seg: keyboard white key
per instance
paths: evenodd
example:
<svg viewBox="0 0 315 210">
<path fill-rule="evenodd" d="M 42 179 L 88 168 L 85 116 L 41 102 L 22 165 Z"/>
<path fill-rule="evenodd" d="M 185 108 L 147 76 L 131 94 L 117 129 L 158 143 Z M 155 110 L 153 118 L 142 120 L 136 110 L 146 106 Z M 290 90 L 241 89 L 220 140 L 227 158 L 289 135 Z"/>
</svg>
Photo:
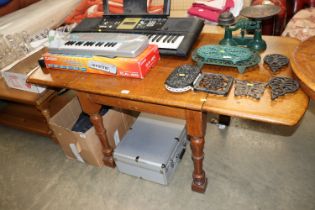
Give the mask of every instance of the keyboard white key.
<svg viewBox="0 0 315 210">
<path fill-rule="evenodd" d="M 177 49 L 180 45 L 184 38 L 184 36 L 178 35 L 165 35 L 153 34 L 155 35 L 150 35 L 148 36 L 150 45 L 151 44 L 155 44 L 159 47 L 157 48 L 166 49 Z"/>
</svg>

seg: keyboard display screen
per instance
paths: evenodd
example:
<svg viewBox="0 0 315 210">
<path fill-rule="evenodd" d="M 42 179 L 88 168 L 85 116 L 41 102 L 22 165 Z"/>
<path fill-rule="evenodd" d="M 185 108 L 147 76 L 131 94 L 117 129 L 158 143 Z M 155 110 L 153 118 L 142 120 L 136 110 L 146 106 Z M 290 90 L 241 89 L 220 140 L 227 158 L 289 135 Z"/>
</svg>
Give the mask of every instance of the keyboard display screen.
<svg viewBox="0 0 315 210">
<path fill-rule="evenodd" d="M 140 18 L 124 18 L 110 17 L 106 17 L 98 27 L 101 29 L 114 30 L 158 30 L 162 28 L 167 21 L 167 18 L 154 18 L 150 17 Z"/>
</svg>

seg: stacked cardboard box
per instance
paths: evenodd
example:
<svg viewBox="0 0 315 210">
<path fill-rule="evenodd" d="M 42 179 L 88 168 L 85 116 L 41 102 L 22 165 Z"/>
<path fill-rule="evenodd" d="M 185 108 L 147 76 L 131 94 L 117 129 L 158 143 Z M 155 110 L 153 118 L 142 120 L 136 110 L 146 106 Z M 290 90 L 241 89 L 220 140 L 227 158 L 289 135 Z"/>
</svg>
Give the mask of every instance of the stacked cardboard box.
<svg viewBox="0 0 315 210">
<path fill-rule="evenodd" d="M 85 163 L 100 167 L 104 166 L 103 160 L 104 156 L 102 151 L 103 147 L 97 135 L 96 135 L 94 127 L 91 128 L 84 133 L 71 131 L 71 129 L 79 117 L 82 111 L 80 104 L 77 98 L 74 98 L 55 115 L 50 119 L 49 123 L 51 128 L 54 132 L 58 141 L 68 159 L 75 159 Z M 124 136 L 132 125 L 135 120 L 135 116 L 133 114 L 120 110 L 110 109 L 103 117 L 103 121 L 109 143 L 112 148 L 116 146 Z"/>
<path fill-rule="evenodd" d="M 11 88 L 27 91 L 37 93 L 41 93 L 45 91 L 47 89 L 44 87 L 32 84 L 26 82 L 28 75 L 38 68 L 39 68 L 38 64 L 38 60 L 46 50 L 44 49 L 46 48 L 38 48 L 38 49 L 31 53 L 27 55 L 22 59 L 8 66 L 1 70 L 2 75 L 7 85 Z"/>
</svg>

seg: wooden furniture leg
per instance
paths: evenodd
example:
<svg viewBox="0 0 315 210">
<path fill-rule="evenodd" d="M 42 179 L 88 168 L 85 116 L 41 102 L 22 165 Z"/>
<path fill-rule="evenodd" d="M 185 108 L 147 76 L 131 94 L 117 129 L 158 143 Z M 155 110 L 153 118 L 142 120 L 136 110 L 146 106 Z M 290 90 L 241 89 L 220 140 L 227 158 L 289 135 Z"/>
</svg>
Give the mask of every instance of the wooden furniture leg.
<svg viewBox="0 0 315 210">
<path fill-rule="evenodd" d="M 115 163 L 112 154 L 113 154 L 113 150 L 109 144 L 106 133 L 106 129 L 104 127 L 102 118 L 99 113 L 100 110 L 102 106 L 99 104 L 93 103 L 89 98 L 89 94 L 81 92 L 78 92 L 77 95 L 79 99 L 82 109 L 85 113 L 89 114 L 91 123 L 93 124 L 97 135 L 99 138 L 103 147 L 104 160 L 104 164 L 107 166 L 114 168 L 115 167 Z"/>
<path fill-rule="evenodd" d="M 37 110 L 39 110 L 42 114 L 46 120 L 47 122 L 47 126 L 49 127 L 50 131 L 49 130 L 49 135 L 53 141 L 54 143 L 59 144 L 58 140 L 57 139 L 52 131 L 52 130 L 49 124 L 49 119 L 51 118 L 51 114 L 49 110 L 48 105 L 49 101 L 51 101 L 55 96 L 56 98 L 57 93 L 53 92 L 48 94 L 46 94 L 38 100 L 35 102 Z"/>
<path fill-rule="evenodd" d="M 192 176 L 193 180 L 192 183 L 192 190 L 197 192 L 201 192 L 201 193 L 205 192 L 207 185 L 207 180 L 205 172 L 203 169 L 203 166 L 204 152 L 203 152 L 205 140 L 204 139 L 206 127 L 206 121 L 207 117 L 206 113 L 203 112 L 187 110 L 186 113 L 187 132 L 189 137 L 190 137 L 190 142 L 192 153 L 192 158 L 194 165 L 194 170 Z"/>
<path fill-rule="evenodd" d="M 59 144 L 59 143 L 56 137 L 52 131 L 52 130 L 49 124 L 49 120 L 51 116 L 49 110 L 47 109 L 42 109 L 44 110 L 40 110 L 42 114 L 45 118 L 47 122 L 48 126 L 50 129 L 49 134 L 51 138 L 54 143 Z"/>
</svg>

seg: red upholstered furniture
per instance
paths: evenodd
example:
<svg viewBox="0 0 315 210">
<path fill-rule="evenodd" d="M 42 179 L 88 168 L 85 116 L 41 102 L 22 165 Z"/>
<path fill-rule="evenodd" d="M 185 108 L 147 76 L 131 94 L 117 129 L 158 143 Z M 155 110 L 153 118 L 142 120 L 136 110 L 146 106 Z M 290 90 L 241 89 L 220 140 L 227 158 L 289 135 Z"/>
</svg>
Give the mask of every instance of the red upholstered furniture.
<svg viewBox="0 0 315 210">
<path fill-rule="evenodd" d="M 300 10 L 305 8 L 314 7 L 315 7 L 315 0 L 287 0 L 288 3 L 287 21 L 288 19 L 287 24 L 289 21 L 293 16 L 295 14 Z"/>
<path fill-rule="evenodd" d="M 40 0 L 12 0 L 11 2 L 1 7 L 0 8 L 0 16 L 3 16 L 10 13 L 14 11 L 25 7 L 29 5 L 38 1 Z"/>
<path fill-rule="evenodd" d="M 315 7 L 315 0 L 299 0 L 291 1 L 291 0 L 288 2 L 292 2 L 293 10 L 292 9 L 293 13 L 295 13 L 301 9 L 308 7 Z"/>
<path fill-rule="evenodd" d="M 263 21 L 263 34 L 268 35 L 281 35 L 281 34 L 285 28 L 286 25 L 295 13 L 297 12 L 301 9 L 309 7 L 315 7 L 315 0 L 253 0 L 251 5 L 266 4 L 273 4 L 281 7 L 281 11 L 276 17 L 266 20 Z"/>
</svg>

